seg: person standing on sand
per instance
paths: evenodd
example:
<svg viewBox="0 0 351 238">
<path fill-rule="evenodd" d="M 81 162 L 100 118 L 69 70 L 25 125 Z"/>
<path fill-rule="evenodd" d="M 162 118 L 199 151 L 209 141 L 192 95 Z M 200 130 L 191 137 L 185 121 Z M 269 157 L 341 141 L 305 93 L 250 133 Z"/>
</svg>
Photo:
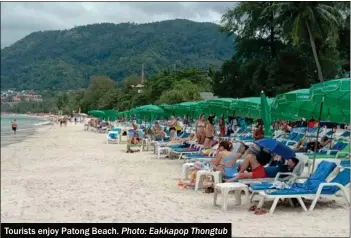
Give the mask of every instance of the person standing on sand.
<svg viewBox="0 0 351 238">
<path fill-rule="evenodd" d="M 74 117 L 75 126 L 77 123 L 77 117 Z"/>
<path fill-rule="evenodd" d="M 16 131 L 18 126 L 15 118 L 13 122 L 12 120 L 11 126 L 14 133 L 14 135 L 16 135 Z"/>
</svg>

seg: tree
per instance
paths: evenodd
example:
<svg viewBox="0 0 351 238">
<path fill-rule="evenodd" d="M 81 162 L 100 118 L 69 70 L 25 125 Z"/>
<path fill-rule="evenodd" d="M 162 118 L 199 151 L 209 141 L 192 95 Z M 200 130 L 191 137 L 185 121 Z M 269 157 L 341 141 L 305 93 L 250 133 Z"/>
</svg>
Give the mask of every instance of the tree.
<svg viewBox="0 0 351 238">
<path fill-rule="evenodd" d="M 300 44 L 298 43 L 305 41 L 308 37 L 312 51 L 318 74 L 318 78 L 320 82 L 324 81 L 322 69 L 317 51 L 316 39 L 324 39 L 327 41 L 335 41 L 337 37 L 337 28 L 340 24 L 341 14 L 330 2 L 314 2 L 302 1 L 300 2 L 286 2 L 274 3 L 271 7 L 267 7 L 267 11 L 276 10 L 280 22 L 282 23 L 283 29 L 288 30 L 291 34 L 294 46 Z"/>
<path fill-rule="evenodd" d="M 189 80 L 188 79 L 184 79 L 177 82 L 173 84 L 171 89 L 166 91 L 162 93 L 159 99 L 156 103 L 159 104 L 175 104 L 190 101 L 197 101 L 201 100 L 200 93 L 203 89 L 201 87 L 193 83 Z"/>
</svg>

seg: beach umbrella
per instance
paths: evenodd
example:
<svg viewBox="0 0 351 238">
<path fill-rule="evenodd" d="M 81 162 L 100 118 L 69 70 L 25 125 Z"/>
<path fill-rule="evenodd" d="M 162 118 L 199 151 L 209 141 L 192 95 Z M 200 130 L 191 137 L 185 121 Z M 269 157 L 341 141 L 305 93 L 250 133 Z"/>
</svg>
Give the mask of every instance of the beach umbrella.
<svg viewBox="0 0 351 238">
<path fill-rule="evenodd" d="M 210 112 L 217 114 L 223 114 L 228 115 L 228 114 L 231 109 L 231 107 L 232 103 L 237 99 L 231 98 L 218 98 L 214 99 L 211 99 L 207 100 L 207 102 Z"/>
<path fill-rule="evenodd" d="M 196 115 L 196 111 L 197 111 L 199 107 L 199 103 L 197 102 L 192 101 L 190 102 L 186 102 L 173 105 L 174 113 L 177 115 L 182 116 L 187 115 L 191 117 L 192 118 Z"/>
<path fill-rule="evenodd" d="M 105 115 L 106 120 L 113 121 L 115 121 L 117 117 L 117 111 L 113 109 L 109 110 L 103 110 L 103 111 Z"/>
<path fill-rule="evenodd" d="M 241 98 L 236 100 L 232 102 L 231 107 L 231 109 L 235 111 L 235 115 L 245 117 L 256 119 L 260 118 L 262 114 L 261 111 L 261 97 L 250 97 L 246 98 Z M 270 107 L 271 103 L 272 105 L 273 99 L 267 99 L 267 102 Z"/>
<path fill-rule="evenodd" d="M 265 136 L 272 136 L 271 126 L 272 122 L 271 111 L 271 107 L 268 102 L 266 97 L 263 91 L 262 91 L 260 95 L 261 101 L 260 107 L 261 111 L 261 117 L 263 121 L 264 125 L 264 132 Z"/>
<path fill-rule="evenodd" d="M 88 114 L 96 117 L 100 120 L 103 120 L 105 117 L 105 113 L 103 111 L 99 110 L 92 110 L 88 111 Z"/>
<path fill-rule="evenodd" d="M 314 117 L 321 116 L 321 120 L 337 122 L 343 122 L 350 123 L 350 78 L 344 78 L 342 79 L 330 80 L 325 82 L 312 85 L 310 89 L 310 99 L 312 103 L 306 105 L 307 107 L 301 109 L 299 113 L 300 115 Z M 323 109 L 321 112 L 321 102 L 323 105 Z"/>
<path fill-rule="evenodd" d="M 136 116 L 137 114 L 138 119 L 142 119 L 143 118 L 149 120 L 150 123 L 158 117 L 162 116 L 166 113 L 165 112 L 161 107 L 154 105 L 143 105 L 145 106 L 138 107 L 134 109 Z"/>
<path fill-rule="evenodd" d="M 308 89 L 298 89 L 300 90 L 296 90 L 282 94 L 277 95 L 273 101 L 271 107 L 272 116 L 274 119 L 283 120 L 287 120 L 291 121 L 301 119 L 298 113 L 300 109 L 304 106 L 304 104 L 310 100 L 310 90 Z"/>
<path fill-rule="evenodd" d="M 270 138 L 267 138 L 256 141 L 255 143 L 261 147 L 268 150 L 272 153 L 282 156 L 285 159 L 289 159 L 293 157 L 295 157 L 295 153 L 291 148 L 280 142 Z"/>
<path fill-rule="evenodd" d="M 165 112 L 165 116 L 169 116 L 174 113 L 174 105 L 165 104 L 162 104 L 158 106 L 161 107 Z"/>
</svg>

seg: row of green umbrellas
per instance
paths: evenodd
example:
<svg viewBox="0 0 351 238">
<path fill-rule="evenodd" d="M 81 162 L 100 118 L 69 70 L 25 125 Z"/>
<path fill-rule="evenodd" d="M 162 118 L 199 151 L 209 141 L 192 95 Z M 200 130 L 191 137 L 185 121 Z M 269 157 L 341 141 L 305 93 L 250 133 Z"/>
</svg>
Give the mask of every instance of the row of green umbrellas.
<svg viewBox="0 0 351 238">
<path fill-rule="evenodd" d="M 302 89 L 293 91 L 278 95 L 274 98 L 267 98 L 262 91 L 260 97 L 236 98 L 219 98 L 196 102 L 187 102 L 171 105 L 166 104 L 156 105 L 146 105 L 122 112 L 118 112 L 114 110 L 97 111 L 96 109 L 87 113 L 101 118 L 113 120 L 118 117 L 126 117 L 130 118 L 135 117 L 140 120 L 152 121 L 158 118 L 167 117 L 173 114 L 180 116 L 187 116 L 191 118 L 196 118 L 202 113 L 206 115 L 213 114 L 218 116 L 222 115 L 226 116 L 233 115 L 244 117 L 249 117 L 255 119 L 262 118 L 264 122 L 266 131 L 269 130 L 269 126 L 272 119 L 295 120 L 303 118 L 319 118 L 321 103 L 324 102 L 321 116 L 321 120 L 339 122 L 350 122 L 350 78 L 332 80 L 313 85 L 310 89 Z"/>
</svg>

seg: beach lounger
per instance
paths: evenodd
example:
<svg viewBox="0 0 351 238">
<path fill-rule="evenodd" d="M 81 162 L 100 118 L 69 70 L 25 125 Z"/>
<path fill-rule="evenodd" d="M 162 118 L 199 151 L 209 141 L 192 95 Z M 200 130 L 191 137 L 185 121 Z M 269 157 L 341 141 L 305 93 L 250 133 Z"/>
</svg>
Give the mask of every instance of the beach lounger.
<svg viewBox="0 0 351 238">
<path fill-rule="evenodd" d="M 118 143 L 119 145 L 120 139 L 120 135 L 118 131 L 110 131 L 107 136 L 107 144 L 112 143 Z"/>
<path fill-rule="evenodd" d="M 342 159 L 348 157 L 346 156 L 350 156 L 350 144 L 345 142 L 341 142 L 339 141 L 330 149 L 322 149 L 318 152 L 316 154 L 316 159 Z M 314 158 L 315 154 L 313 153 L 307 153 L 306 155 L 310 158 Z"/>
<path fill-rule="evenodd" d="M 318 166 L 312 176 L 305 181 L 306 185 L 310 183 L 315 183 L 319 181 L 324 183 L 327 179 L 335 169 L 337 167 L 336 163 L 328 161 L 322 161 Z M 290 176 L 289 178 L 284 180 L 280 179 L 280 180 L 279 179 L 281 175 L 284 175 L 284 173 L 278 173 L 276 177 L 273 182 L 269 183 L 254 184 L 250 184 L 250 190 L 252 193 L 250 200 L 252 201 L 254 197 L 257 193 L 261 191 L 270 189 L 279 181 L 281 181 L 285 182 L 288 184 L 293 184 L 296 180 L 301 179 L 303 179 L 300 175 L 285 173 Z M 301 184 L 299 185 L 294 185 L 296 186 L 300 186 Z M 241 182 L 243 181 L 238 181 Z"/>
<path fill-rule="evenodd" d="M 315 181 L 309 184 L 303 184 L 306 186 L 298 186 L 285 189 L 275 190 L 267 190 L 259 192 L 259 195 L 261 198 L 257 208 L 262 208 L 263 204 L 266 199 L 275 199 L 270 209 L 270 215 L 274 212 L 275 208 L 280 199 L 289 199 L 296 198 L 305 212 L 307 209 L 302 199 L 302 198 L 313 199 L 312 203 L 308 211 L 313 211 L 314 208 L 320 197 L 335 198 L 336 194 L 340 191 L 342 196 L 344 197 L 348 204 L 351 204 L 345 188 L 350 182 L 350 169 L 346 168 L 339 173 L 333 180 L 329 182 Z"/>
</svg>

